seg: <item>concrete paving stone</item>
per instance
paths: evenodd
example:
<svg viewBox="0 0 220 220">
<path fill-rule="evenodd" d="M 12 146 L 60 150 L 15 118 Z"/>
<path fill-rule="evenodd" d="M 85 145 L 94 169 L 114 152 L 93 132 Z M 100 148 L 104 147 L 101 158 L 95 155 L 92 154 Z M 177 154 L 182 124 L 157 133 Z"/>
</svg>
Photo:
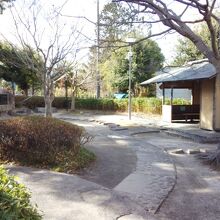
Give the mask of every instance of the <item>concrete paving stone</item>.
<svg viewBox="0 0 220 220">
<path fill-rule="evenodd" d="M 206 149 L 200 149 L 200 153 L 207 153 L 208 150 Z"/>
<path fill-rule="evenodd" d="M 186 153 L 182 150 L 184 149 L 177 149 L 170 151 L 170 153 L 175 154 L 182 154 Z"/>
<path fill-rule="evenodd" d="M 95 190 L 84 192 L 81 193 L 81 198 L 82 196 L 83 201 L 94 204 L 99 205 L 97 204 L 101 204 L 110 199 L 112 195 L 111 194 L 108 190 L 101 189 L 96 190 L 98 189 Z"/>
<path fill-rule="evenodd" d="M 150 217 L 146 219 L 145 219 L 142 217 L 132 214 L 126 214 L 122 216 L 117 218 L 117 220 L 143 220 L 152 219 L 150 220 L 156 219 L 151 217 Z"/>
<path fill-rule="evenodd" d="M 147 208 L 151 210 L 151 211 L 155 211 L 155 208 L 152 207 L 158 207 L 161 201 L 161 198 L 165 198 L 165 197 L 170 190 L 171 188 L 170 184 L 166 184 L 166 185 L 162 182 L 158 183 L 158 180 L 161 181 L 166 181 L 166 179 L 158 179 L 154 179 L 148 175 L 137 172 L 131 174 L 115 187 L 114 190 L 126 193 L 132 196 L 142 203 L 146 203 L 146 198 L 151 198 L 151 202 L 147 204 Z M 153 199 L 154 197 L 153 202 L 152 201 L 152 197 Z"/>
</svg>

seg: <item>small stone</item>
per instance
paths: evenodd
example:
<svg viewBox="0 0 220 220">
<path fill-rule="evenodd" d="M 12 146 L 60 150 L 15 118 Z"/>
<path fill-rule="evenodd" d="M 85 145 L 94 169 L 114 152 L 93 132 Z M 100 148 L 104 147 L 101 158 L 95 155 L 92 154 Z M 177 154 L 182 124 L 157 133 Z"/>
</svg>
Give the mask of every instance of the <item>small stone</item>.
<svg viewBox="0 0 220 220">
<path fill-rule="evenodd" d="M 207 149 L 200 149 L 200 152 L 203 153 L 207 153 Z"/>
<path fill-rule="evenodd" d="M 176 149 L 172 151 L 171 152 L 171 153 L 176 154 L 184 154 L 184 153 L 183 149 Z"/>
<path fill-rule="evenodd" d="M 200 149 L 189 149 L 185 152 L 187 152 L 187 154 L 196 154 L 200 153 Z"/>
</svg>

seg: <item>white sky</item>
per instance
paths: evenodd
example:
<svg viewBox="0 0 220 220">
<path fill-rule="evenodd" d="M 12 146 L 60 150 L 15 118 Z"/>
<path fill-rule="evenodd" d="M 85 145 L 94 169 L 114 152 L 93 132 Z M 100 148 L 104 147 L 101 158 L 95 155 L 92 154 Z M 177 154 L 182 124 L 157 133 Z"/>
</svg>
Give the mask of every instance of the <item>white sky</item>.
<svg viewBox="0 0 220 220">
<path fill-rule="evenodd" d="M 96 4 L 97 0 L 69 0 L 64 7 L 62 13 L 66 15 L 75 16 L 84 16 L 93 21 L 96 22 L 97 10 L 97 6 Z M 177 41 L 177 34 L 172 35 L 168 35 L 162 38 L 160 37 L 155 38 L 155 39 L 161 48 L 162 52 L 165 56 L 168 62 L 169 62 L 174 55 L 174 48 Z M 5 10 L 3 15 L 0 15 L 0 31 L 8 40 L 13 39 L 12 34 L 13 36 L 13 23 L 10 18 L 10 10 Z M 95 35 L 95 25 L 88 22 L 84 19 L 68 18 L 66 22 L 73 23 L 78 21 L 78 26 L 81 32 L 86 36 L 90 38 L 95 40 L 96 36 Z M 42 1 L 45 9 L 49 5 L 58 5 L 65 1 L 55 0 Z M 111 0 L 100 0 L 100 12 L 106 2 L 111 2 Z M 19 5 L 24 1 L 28 2 L 32 0 L 16 0 L 14 4 Z M 87 43 L 83 43 L 85 47 L 90 46 L 95 43 L 89 40 Z M 154 31 L 155 30 L 164 28 L 160 26 L 154 27 Z M 178 8 L 174 7 L 175 10 L 179 10 Z M 190 15 L 193 16 L 193 14 Z"/>
<path fill-rule="evenodd" d="M 63 8 L 62 14 L 70 16 L 82 16 L 87 18 L 96 23 L 97 17 L 97 7 L 96 0 L 61 0 L 63 1 L 57 0 L 51 0 L 45 1 L 41 0 L 44 9 L 50 8 L 54 5 L 57 6 L 61 6 L 64 2 L 66 3 Z M 79 48 L 84 48 L 90 47 L 95 44 L 96 37 L 95 32 L 95 25 L 83 19 L 74 18 L 70 17 L 62 17 L 62 24 L 67 23 L 69 27 L 74 26 L 73 24 L 76 24 L 78 31 L 82 32 L 83 42 L 80 43 Z M 15 33 L 16 33 L 13 20 L 11 17 L 11 13 L 9 9 L 6 9 L 2 15 L 0 15 L 0 40 L 5 38 L 10 41 L 16 42 Z M 14 3 L 17 9 L 22 8 L 22 13 L 19 13 L 20 16 L 26 16 L 22 14 L 25 8 L 30 6 L 33 0 L 16 0 Z M 105 3 L 111 0 L 100 0 L 100 12 Z M 85 42 L 85 38 L 83 35 L 89 37 L 94 41 L 89 41 Z M 39 33 L 41 28 L 42 28 L 41 32 L 44 28 L 43 21 L 38 30 Z M 49 38 L 51 33 L 52 32 L 48 32 L 43 35 Z M 88 50 L 82 49 L 82 53 L 87 53 L 88 55 Z M 44 43 L 49 40 L 43 40 Z M 81 54 L 79 60 L 82 56 L 86 56 Z M 65 35 L 66 31 L 61 34 Z M 25 1 L 25 7 L 23 6 Z M 45 49 L 47 46 L 45 43 Z M 31 44 L 29 39 L 29 44 Z"/>
</svg>

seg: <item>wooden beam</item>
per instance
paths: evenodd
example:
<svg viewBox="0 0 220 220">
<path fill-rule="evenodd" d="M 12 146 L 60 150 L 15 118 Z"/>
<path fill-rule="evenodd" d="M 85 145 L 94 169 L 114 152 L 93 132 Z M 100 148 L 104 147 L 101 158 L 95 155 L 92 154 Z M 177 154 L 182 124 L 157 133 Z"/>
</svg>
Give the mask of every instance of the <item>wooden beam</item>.
<svg viewBox="0 0 220 220">
<path fill-rule="evenodd" d="M 162 96 L 163 94 L 162 101 L 162 105 L 166 104 L 165 103 L 165 90 L 164 86 L 162 86 Z M 161 84 L 163 85 L 163 83 Z"/>
</svg>

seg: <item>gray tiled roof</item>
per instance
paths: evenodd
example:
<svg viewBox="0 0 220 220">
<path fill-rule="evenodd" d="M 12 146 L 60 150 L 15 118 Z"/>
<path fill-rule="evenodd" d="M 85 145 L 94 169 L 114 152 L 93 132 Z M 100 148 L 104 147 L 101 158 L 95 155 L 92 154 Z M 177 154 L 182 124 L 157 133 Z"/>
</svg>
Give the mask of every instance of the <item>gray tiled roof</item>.
<svg viewBox="0 0 220 220">
<path fill-rule="evenodd" d="M 141 85 L 145 85 L 153 83 L 171 82 L 178 81 L 187 81 L 203 79 L 208 79 L 214 77 L 216 74 L 216 70 L 214 66 L 205 60 L 204 62 L 192 63 L 182 67 L 178 67 L 170 68 L 172 67 L 167 67 L 160 71 L 157 76 L 154 77 L 141 83 Z"/>
</svg>

